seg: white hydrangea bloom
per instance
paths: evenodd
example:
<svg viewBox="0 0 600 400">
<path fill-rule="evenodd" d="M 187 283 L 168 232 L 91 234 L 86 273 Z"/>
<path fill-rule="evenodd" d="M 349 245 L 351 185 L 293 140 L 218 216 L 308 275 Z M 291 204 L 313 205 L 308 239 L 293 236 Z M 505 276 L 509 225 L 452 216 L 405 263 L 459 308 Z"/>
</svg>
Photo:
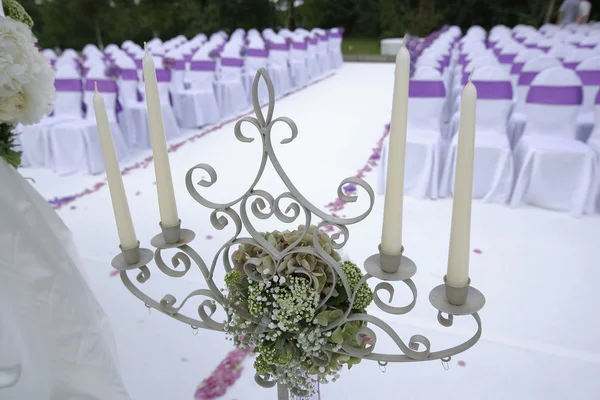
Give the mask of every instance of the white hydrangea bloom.
<svg viewBox="0 0 600 400">
<path fill-rule="evenodd" d="M 51 112 L 51 105 L 55 98 L 54 79 L 54 74 L 49 62 L 38 50 L 35 44 L 35 39 L 28 27 L 24 24 L 6 17 L 0 17 L 0 123 L 13 123 L 32 124 L 40 121 L 43 115 Z"/>
</svg>

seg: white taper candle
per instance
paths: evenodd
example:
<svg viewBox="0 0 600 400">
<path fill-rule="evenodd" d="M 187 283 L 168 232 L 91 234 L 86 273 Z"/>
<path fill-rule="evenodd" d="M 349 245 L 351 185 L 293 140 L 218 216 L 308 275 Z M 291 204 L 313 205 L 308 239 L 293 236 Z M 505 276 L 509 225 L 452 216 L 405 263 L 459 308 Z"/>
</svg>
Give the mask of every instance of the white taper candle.
<svg viewBox="0 0 600 400">
<path fill-rule="evenodd" d="M 470 240 L 472 195 L 475 136 L 477 90 L 470 78 L 462 93 L 455 174 L 453 209 L 447 275 L 446 279 L 448 284 L 455 286 L 464 286 L 468 284 L 469 274 Z"/>
<path fill-rule="evenodd" d="M 143 72 L 145 87 L 149 129 L 154 161 L 154 165 L 158 197 L 161 221 L 162 227 L 171 227 L 176 226 L 179 222 L 170 166 L 162 115 L 162 111 L 154 62 L 145 45 L 145 54 L 143 58 Z"/>
<path fill-rule="evenodd" d="M 402 222 L 404 178 L 408 106 L 408 97 L 410 66 L 410 54 L 404 43 L 397 55 L 396 62 L 391 121 L 387 171 L 383 226 L 381 248 L 382 254 L 397 255 L 401 253 L 402 245 Z"/>
<path fill-rule="evenodd" d="M 93 101 L 95 115 L 101 148 L 113 207 L 121 248 L 125 250 L 136 248 L 138 244 L 125 192 L 112 135 L 106 110 L 103 98 L 98 92 L 96 86 Z"/>
</svg>

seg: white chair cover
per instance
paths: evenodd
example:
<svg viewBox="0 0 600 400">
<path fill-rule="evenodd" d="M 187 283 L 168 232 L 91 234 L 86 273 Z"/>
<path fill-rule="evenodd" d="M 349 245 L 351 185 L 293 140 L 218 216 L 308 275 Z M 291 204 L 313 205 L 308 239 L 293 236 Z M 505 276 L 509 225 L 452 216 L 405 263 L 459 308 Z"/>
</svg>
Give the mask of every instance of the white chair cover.
<svg viewBox="0 0 600 400">
<path fill-rule="evenodd" d="M 283 38 L 274 34 L 269 36 L 267 42 L 269 50 L 268 67 L 269 74 L 272 79 L 276 97 L 290 91 L 292 87 L 290 72 L 288 67 L 288 63 L 290 51 L 290 46 Z"/>
<path fill-rule="evenodd" d="M 524 64 L 518 79 L 517 84 L 516 103 L 512 114 L 509 121 L 509 139 L 513 148 L 521 136 L 525 125 L 525 121 L 526 117 L 523 110 L 526 96 L 532 81 L 541 71 L 555 67 L 560 67 L 562 64 L 558 59 L 552 56 L 546 55 L 529 60 Z"/>
<path fill-rule="evenodd" d="M 82 100 L 83 84 L 77 70 L 73 67 L 67 66 L 58 69 L 55 76 L 56 99 L 53 108 L 53 112 L 52 116 L 45 116 L 38 124 L 22 127 L 22 132 L 19 138 L 23 153 L 23 160 L 25 165 L 38 168 L 52 168 L 54 160 L 51 148 L 49 133 L 50 129 L 57 124 L 68 121 L 76 121 L 82 119 Z"/>
<path fill-rule="evenodd" d="M 190 85 L 185 82 L 187 74 L 185 68 L 185 63 L 183 54 L 176 49 L 167 55 L 175 60 L 175 65 L 172 71 L 173 78 L 171 86 L 171 92 L 173 100 L 173 109 L 180 126 L 184 128 L 194 128 L 218 122 L 220 118 L 220 114 L 215 95 L 212 85 L 202 89 L 189 87 Z M 197 68 L 197 62 L 191 66 Z M 214 61 L 211 66 L 214 68 Z"/>
<path fill-rule="evenodd" d="M 329 31 L 329 46 L 330 64 L 332 68 L 338 69 L 342 67 L 343 64 L 342 47 L 343 28 L 334 28 Z"/>
<path fill-rule="evenodd" d="M 575 139 L 576 131 L 576 118 L 583 101 L 583 93 L 580 79 L 574 71 L 560 67 L 546 70 L 535 77 L 527 96 L 525 110 L 527 117 L 527 122 L 523 136 L 515 148 L 515 166 L 517 173 L 511 204 L 515 207 L 525 203 L 556 210 L 567 211 L 574 216 L 580 216 L 593 211 L 593 195 L 597 177 L 595 156 L 593 150 L 583 143 Z"/>
<path fill-rule="evenodd" d="M 109 321 L 88 286 L 80 269 L 82 264 L 76 253 L 70 232 L 52 208 L 19 173 L 0 159 L 0 181 L 3 189 L 0 193 L 0 253 L 0 351 L 0 397 L 4 400 L 52 400 L 56 399 L 125 400 L 130 399 L 119 374 L 118 361 Z"/>
<path fill-rule="evenodd" d="M 599 175 L 600 173 L 600 95 L 597 95 L 595 99 L 594 112 L 596 117 L 596 121 L 594 129 L 591 134 L 588 140 L 588 144 L 595 152 L 597 161 L 596 166 L 596 170 Z M 592 204 L 593 208 L 596 212 L 600 212 L 600 181 L 596 180 L 596 187 L 592 189 L 591 195 L 592 199 Z M 600 90 L 598 93 L 600 94 Z"/>
<path fill-rule="evenodd" d="M 584 60 L 577 65 L 576 72 L 582 81 L 583 87 L 583 103 L 580 114 L 577 119 L 577 138 L 583 142 L 587 141 L 596 123 L 595 106 L 595 102 L 596 96 L 600 88 L 600 54 Z"/>
<path fill-rule="evenodd" d="M 509 199 L 511 193 L 513 176 L 513 162 L 507 132 L 507 121 L 512 105 L 513 93 L 511 79 L 501 66 L 488 66 L 477 69 L 473 72 L 472 81 L 477 89 L 476 129 L 473 187 L 473 197 L 481 199 L 485 202 L 506 203 Z M 448 195 L 453 192 L 458 134 L 452 137 L 439 191 L 443 195 Z"/>
<path fill-rule="evenodd" d="M 223 118 L 228 117 L 248 108 L 249 104 L 247 95 L 244 88 L 242 71 L 244 62 L 239 53 L 233 51 L 229 53 L 223 53 L 220 60 L 220 72 L 218 80 L 216 82 L 216 95 L 220 113 Z M 201 59 L 207 57 L 202 51 L 204 47 L 193 57 Z"/>
</svg>

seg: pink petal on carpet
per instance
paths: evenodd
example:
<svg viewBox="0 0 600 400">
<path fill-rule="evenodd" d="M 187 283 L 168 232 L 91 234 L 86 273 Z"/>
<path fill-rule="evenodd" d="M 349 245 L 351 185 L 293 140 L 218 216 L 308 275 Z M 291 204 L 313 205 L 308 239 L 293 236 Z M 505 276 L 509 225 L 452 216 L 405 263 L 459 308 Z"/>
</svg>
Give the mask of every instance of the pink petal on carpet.
<svg viewBox="0 0 600 400">
<path fill-rule="evenodd" d="M 461 360 L 462 361 L 458 361 L 458 366 L 464 367 L 466 366 L 466 362 Z"/>
<path fill-rule="evenodd" d="M 70 208 L 71 210 L 75 210 L 77 207 L 74 205 L 73 204 Z"/>
<path fill-rule="evenodd" d="M 474 249 L 473 252 L 477 254 L 481 254 L 483 252 L 479 249 Z"/>
<path fill-rule="evenodd" d="M 141 191 L 138 191 L 134 194 L 137 196 L 139 196 L 141 193 Z"/>
<path fill-rule="evenodd" d="M 113 277 L 119 274 L 119 271 L 117 270 L 113 270 L 108 274 L 112 277 Z"/>
<path fill-rule="evenodd" d="M 208 240 L 212 240 L 213 238 L 213 236 L 211 235 L 206 235 L 206 239 Z"/>
</svg>

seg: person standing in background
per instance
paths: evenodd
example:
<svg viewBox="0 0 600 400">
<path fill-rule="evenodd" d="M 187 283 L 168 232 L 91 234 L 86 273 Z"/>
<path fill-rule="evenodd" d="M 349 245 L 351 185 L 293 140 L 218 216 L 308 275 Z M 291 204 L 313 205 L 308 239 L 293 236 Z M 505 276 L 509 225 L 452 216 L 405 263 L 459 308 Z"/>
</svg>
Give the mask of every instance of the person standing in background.
<svg viewBox="0 0 600 400">
<path fill-rule="evenodd" d="M 568 24 L 577 22 L 578 17 L 579 13 L 580 0 L 564 0 L 560 8 L 558 17 L 557 22 L 558 25 L 563 26 Z"/>
<path fill-rule="evenodd" d="M 579 10 L 577 22 L 579 24 L 585 24 L 588 22 L 590 14 L 591 8 L 591 4 L 590 2 L 586 0 L 581 0 L 579 6 Z"/>
</svg>

